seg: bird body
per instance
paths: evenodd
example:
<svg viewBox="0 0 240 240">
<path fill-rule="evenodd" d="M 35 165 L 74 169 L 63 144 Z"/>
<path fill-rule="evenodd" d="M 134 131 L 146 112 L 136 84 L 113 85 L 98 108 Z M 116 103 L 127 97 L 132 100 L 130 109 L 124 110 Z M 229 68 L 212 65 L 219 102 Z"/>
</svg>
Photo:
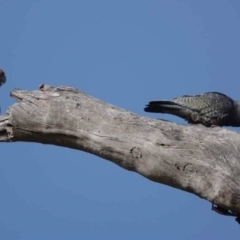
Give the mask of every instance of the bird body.
<svg viewBox="0 0 240 240">
<path fill-rule="evenodd" d="M 221 93 L 215 92 L 207 92 L 207 93 L 196 95 L 185 95 L 174 99 L 169 101 L 152 101 L 143 109 L 147 112 L 160 113 L 166 113 L 175 115 L 184 119 L 191 123 L 195 124 L 200 123 L 208 127 L 213 125 L 222 126 L 233 126 L 235 127 L 240 126 L 240 101 L 234 101 L 229 97 Z"/>
</svg>

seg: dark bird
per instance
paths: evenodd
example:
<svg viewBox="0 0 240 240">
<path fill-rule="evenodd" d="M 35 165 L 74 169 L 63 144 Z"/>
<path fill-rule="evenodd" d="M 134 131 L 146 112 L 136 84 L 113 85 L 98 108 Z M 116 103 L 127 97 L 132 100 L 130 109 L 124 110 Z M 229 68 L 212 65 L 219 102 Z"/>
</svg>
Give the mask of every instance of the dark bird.
<svg viewBox="0 0 240 240">
<path fill-rule="evenodd" d="M 2 86 L 6 81 L 6 76 L 3 70 L 0 68 L 0 86 Z M 0 108 L 0 114 L 1 112 L 1 106 Z"/>
<path fill-rule="evenodd" d="M 6 77 L 4 72 L 0 67 L 0 86 L 2 86 L 6 81 Z"/>
<path fill-rule="evenodd" d="M 240 215 L 237 213 L 233 212 L 230 210 L 228 210 L 216 204 L 212 203 L 212 210 L 222 215 L 229 216 L 233 216 L 237 218 L 235 219 L 240 225 Z"/>
<path fill-rule="evenodd" d="M 175 98 L 169 101 L 152 101 L 143 109 L 147 112 L 172 114 L 182 118 L 189 122 L 189 123 L 196 124 L 200 123 L 208 127 L 213 125 L 220 126 L 231 126 L 236 127 L 240 126 L 240 101 L 234 101 L 229 97 L 221 93 L 215 92 L 208 92 L 203 94 L 197 95 L 185 95 L 181 97 Z"/>
</svg>

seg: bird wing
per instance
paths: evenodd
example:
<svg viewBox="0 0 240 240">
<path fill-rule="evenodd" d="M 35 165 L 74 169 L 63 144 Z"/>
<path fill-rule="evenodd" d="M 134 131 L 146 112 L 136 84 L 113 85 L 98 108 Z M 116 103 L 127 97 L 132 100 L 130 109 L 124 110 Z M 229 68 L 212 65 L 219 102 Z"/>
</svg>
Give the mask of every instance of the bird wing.
<svg viewBox="0 0 240 240">
<path fill-rule="evenodd" d="M 231 118 L 234 111 L 234 103 L 232 99 L 225 95 L 217 92 L 209 92 L 199 95 L 184 95 L 169 101 L 152 101 L 143 109 L 147 112 L 164 113 L 172 114 L 182 118 L 186 120 L 190 123 L 201 123 L 206 126 L 217 125 L 221 126 L 226 125 L 233 125 Z"/>
<path fill-rule="evenodd" d="M 199 115 L 206 116 L 209 118 L 223 118 L 227 116 L 231 110 L 233 106 L 233 100 L 227 96 L 223 94 L 216 92 L 209 92 L 199 95 L 185 95 L 181 97 L 177 98 L 174 98 L 173 101 L 174 102 L 199 113 Z"/>
</svg>

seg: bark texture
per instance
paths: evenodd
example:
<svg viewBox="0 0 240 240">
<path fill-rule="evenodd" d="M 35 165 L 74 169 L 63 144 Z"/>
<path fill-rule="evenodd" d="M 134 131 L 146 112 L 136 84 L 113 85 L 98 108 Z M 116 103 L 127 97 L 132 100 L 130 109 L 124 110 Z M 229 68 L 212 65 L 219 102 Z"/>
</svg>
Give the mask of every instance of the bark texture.
<svg viewBox="0 0 240 240">
<path fill-rule="evenodd" d="M 119 108 L 94 98 L 76 89 L 69 87 L 61 87 L 57 88 L 46 85 L 41 85 L 38 91 L 13 90 L 10 95 L 19 101 L 8 109 L 5 115 L 0 116 L 0 141 L 5 142 L 23 141 L 50 144 L 77 149 L 88 152 L 110 161 L 128 170 L 136 172 L 153 181 L 168 185 L 194 194 L 233 212 L 240 214 L 240 134 L 220 127 L 207 128 L 201 125 L 178 125 L 174 123 L 143 117 Z"/>
</svg>

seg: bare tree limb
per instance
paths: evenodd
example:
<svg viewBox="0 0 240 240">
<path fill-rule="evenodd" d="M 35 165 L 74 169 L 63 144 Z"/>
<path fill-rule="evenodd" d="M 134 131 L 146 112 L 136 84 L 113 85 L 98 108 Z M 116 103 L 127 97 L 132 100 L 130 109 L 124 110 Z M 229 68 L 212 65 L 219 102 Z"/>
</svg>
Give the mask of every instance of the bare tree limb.
<svg viewBox="0 0 240 240">
<path fill-rule="evenodd" d="M 61 146 L 77 149 L 88 152 L 110 161 L 130 171 L 134 171 L 151 180 L 157 182 L 192 193 L 220 206 L 214 210 L 225 214 L 221 209 L 226 209 L 226 215 L 232 211 L 236 217 L 240 212 L 240 134 L 220 127 L 208 128 L 201 125 L 193 125 L 187 126 L 179 125 L 169 122 L 142 117 L 96 99 L 76 89 L 69 87 L 61 87 L 57 88 L 41 84 L 39 91 L 32 91 L 14 90 L 10 95 L 19 101 L 8 109 L 6 115 L 0 116 L 0 141 L 5 142 L 17 141 L 36 142 Z"/>
</svg>

